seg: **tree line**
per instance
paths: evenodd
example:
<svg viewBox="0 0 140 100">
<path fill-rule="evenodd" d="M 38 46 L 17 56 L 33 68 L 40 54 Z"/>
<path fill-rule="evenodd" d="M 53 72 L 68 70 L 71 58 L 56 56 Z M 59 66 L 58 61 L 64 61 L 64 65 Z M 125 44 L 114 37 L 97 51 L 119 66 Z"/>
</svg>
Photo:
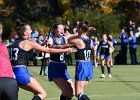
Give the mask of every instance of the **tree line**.
<svg viewBox="0 0 140 100">
<path fill-rule="evenodd" d="M 132 20 L 138 24 L 140 23 L 140 1 L 138 0 L 0 0 L 0 21 L 8 27 L 12 25 L 13 21 L 15 21 L 18 17 L 26 22 L 30 22 L 32 25 L 39 26 L 49 26 L 52 22 L 56 21 L 61 22 L 66 22 L 66 20 L 70 20 L 73 26 L 75 24 L 76 20 L 83 21 L 87 21 L 87 20 L 92 23 L 89 24 L 96 26 L 95 27 L 100 29 L 100 30 L 96 32 L 101 33 L 116 33 L 120 27 L 121 29 L 125 23 L 126 24 L 129 20 Z"/>
</svg>

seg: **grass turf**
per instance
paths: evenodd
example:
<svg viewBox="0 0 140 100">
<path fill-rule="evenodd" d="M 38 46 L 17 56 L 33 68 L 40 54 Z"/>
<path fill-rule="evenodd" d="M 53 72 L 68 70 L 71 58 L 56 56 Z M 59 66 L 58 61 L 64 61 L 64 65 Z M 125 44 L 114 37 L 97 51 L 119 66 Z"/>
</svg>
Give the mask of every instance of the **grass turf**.
<svg viewBox="0 0 140 100">
<path fill-rule="evenodd" d="M 102 79 L 100 78 L 101 70 L 100 72 L 100 67 L 94 68 L 94 79 L 89 82 L 88 86 L 85 91 L 85 93 L 89 96 L 91 100 L 139 100 L 140 98 L 140 65 L 114 65 L 114 67 L 112 69 L 112 77 L 110 80 L 107 76 L 107 69 L 106 72 L 106 77 Z M 46 91 L 48 95 L 47 99 L 44 100 L 59 100 L 59 95 L 60 97 L 61 92 L 56 85 L 52 82 L 48 82 L 47 76 L 40 76 L 39 74 L 40 66 L 30 66 L 32 67 L 28 67 L 28 68 L 30 72 L 40 83 Z M 26 91 L 22 89 L 19 89 L 19 100 L 31 100 L 32 96 L 33 98 L 33 93 Z M 68 70 L 74 82 L 74 78 L 75 72 L 74 74 L 75 67 L 73 66 L 68 66 Z M 78 99 L 74 97 L 72 100 L 76 100 Z"/>
</svg>

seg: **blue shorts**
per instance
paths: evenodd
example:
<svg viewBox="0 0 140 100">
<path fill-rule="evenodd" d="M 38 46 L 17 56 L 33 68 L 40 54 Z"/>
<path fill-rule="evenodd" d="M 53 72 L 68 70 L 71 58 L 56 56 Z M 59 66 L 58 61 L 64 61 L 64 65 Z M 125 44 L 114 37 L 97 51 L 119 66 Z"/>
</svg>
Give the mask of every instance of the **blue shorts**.
<svg viewBox="0 0 140 100">
<path fill-rule="evenodd" d="M 111 58 L 109 54 L 101 54 L 99 55 L 105 58 L 103 59 L 110 59 Z"/>
<path fill-rule="evenodd" d="M 93 79 L 94 73 L 92 62 L 88 61 L 78 61 L 76 62 L 76 66 L 75 79 L 78 80 L 83 81 Z"/>
<path fill-rule="evenodd" d="M 69 76 L 67 69 L 67 65 L 65 63 L 61 63 L 57 62 L 59 63 L 55 62 L 50 62 L 48 66 L 48 77 L 49 81 L 53 81 L 53 78 L 64 78 L 62 79 L 67 80 L 71 79 L 70 74 Z"/>
<path fill-rule="evenodd" d="M 26 66 L 22 65 L 18 65 L 20 66 L 15 66 L 13 67 L 13 71 L 15 75 L 15 78 L 18 84 L 21 85 L 25 85 L 29 83 L 30 83 L 30 78 L 33 77 L 28 71 Z"/>
</svg>

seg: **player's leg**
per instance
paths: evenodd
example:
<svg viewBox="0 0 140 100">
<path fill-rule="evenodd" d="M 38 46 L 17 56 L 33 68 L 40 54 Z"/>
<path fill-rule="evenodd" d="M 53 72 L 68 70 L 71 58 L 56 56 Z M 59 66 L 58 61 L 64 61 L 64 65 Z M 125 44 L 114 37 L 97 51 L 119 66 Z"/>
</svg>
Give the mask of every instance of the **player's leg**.
<svg viewBox="0 0 140 100">
<path fill-rule="evenodd" d="M 101 78 L 104 78 L 105 76 L 104 71 L 105 73 L 104 63 L 105 65 L 105 56 L 103 55 L 100 56 L 101 62 L 101 69 L 102 75 L 101 73 Z"/>
<path fill-rule="evenodd" d="M 57 86 L 61 89 L 62 93 L 60 97 L 60 100 L 71 100 L 72 98 L 75 94 L 74 84 L 73 83 L 71 79 L 67 80 L 65 80 L 62 78 L 54 78 L 53 80 Z"/>
<path fill-rule="evenodd" d="M 97 57 L 96 52 L 93 57 L 93 61 L 96 68 L 97 66 Z"/>
<path fill-rule="evenodd" d="M 21 85 L 20 87 L 26 90 L 33 92 L 35 95 L 32 100 L 44 100 L 47 95 L 47 94 L 43 88 L 35 78 L 31 77 L 30 79 L 30 83 L 29 83 L 26 85 Z"/>
<path fill-rule="evenodd" d="M 113 58 L 113 53 L 111 53 L 110 56 L 110 66 L 113 67 L 113 59 L 112 56 Z"/>
<path fill-rule="evenodd" d="M 88 81 L 80 81 L 76 80 L 75 83 L 75 92 L 76 90 L 75 95 L 78 99 L 79 100 L 90 100 L 87 95 L 84 94 L 84 91 L 88 83 Z"/>
<path fill-rule="evenodd" d="M 11 78 L 2 78 L 2 84 L 0 85 L 4 85 L 1 87 L 4 88 L 0 90 L 3 90 L 0 92 L 2 92 L 0 96 L 0 100 L 18 100 L 18 85 L 15 79 Z"/>
<path fill-rule="evenodd" d="M 47 60 L 47 58 L 44 58 L 43 60 L 43 64 L 42 64 L 44 76 L 48 75 L 46 73 Z"/>
<path fill-rule="evenodd" d="M 111 67 L 110 63 L 111 57 L 109 56 L 106 57 L 106 62 L 108 74 L 108 77 L 111 78 L 112 77 L 111 74 Z"/>
<path fill-rule="evenodd" d="M 43 66 L 41 65 L 40 71 L 39 75 L 42 75 Z"/>
</svg>

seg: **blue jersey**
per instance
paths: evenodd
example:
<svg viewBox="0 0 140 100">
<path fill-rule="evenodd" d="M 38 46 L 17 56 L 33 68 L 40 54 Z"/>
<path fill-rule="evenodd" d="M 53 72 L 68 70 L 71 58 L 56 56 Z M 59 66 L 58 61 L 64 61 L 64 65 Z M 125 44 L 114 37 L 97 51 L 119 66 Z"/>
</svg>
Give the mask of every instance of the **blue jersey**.
<svg viewBox="0 0 140 100">
<path fill-rule="evenodd" d="M 33 77 L 28 71 L 26 66 L 30 51 L 26 51 L 19 47 L 19 43 L 27 39 L 22 38 L 17 40 L 10 46 L 11 48 L 11 61 L 13 68 L 13 69 L 15 76 L 16 80 L 20 86 L 22 84 L 23 86 L 23 84 L 25 85 L 29 83 L 30 83 L 30 78 Z"/>
<path fill-rule="evenodd" d="M 21 38 L 23 39 L 19 39 L 14 42 L 10 47 L 10 57 L 12 65 L 12 66 L 21 65 L 26 65 L 27 64 L 27 60 L 29 59 L 27 59 L 29 55 L 29 51 L 26 51 L 19 47 L 19 43 L 25 40 L 26 39 Z"/>
<path fill-rule="evenodd" d="M 57 62 L 63 62 L 64 60 L 64 53 L 59 53 L 57 54 L 50 54 L 50 60 Z M 51 36 L 53 40 L 53 45 L 62 45 L 66 44 L 66 42 L 64 38 L 65 37 L 61 37 L 61 42 L 59 43 L 54 36 Z"/>
<path fill-rule="evenodd" d="M 91 41 L 91 39 L 89 38 L 85 38 L 81 37 L 80 39 L 83 40 L 84 44 L 85 42 L 85 48 L 81 49 L 77 48 L 77 52 L 75 54 L 76 60 L 80 60 L 91 61 L 92 56 L 91 58 L 92 51 L 91 44 L 92 46 Z"/>
<path fill-rule="evenodd" d="M 122 38 L 121 41 L 121 48 L 123 49 L 127 49 L 127 47 L 128 39 L 126 38 Z"/>
<path fill-rule="evenodd" d="M 129 39 L 129 45 L 130 43 L 129 48 L 136 48 L 137 47 L 137 43 L 136 38 L 135 36 L 130 36 Z"/>
<path fill-rule="evenodd" d="M 64 62 L 64 53 L 61 53 L 57 54 L 50 54 L 50 59 L 51 61 L 48 66 L 48 77 L 49 81 L 53 81 L 54 78 L 58 79 L 56 78 L 61 78 L 65 80 L 67 80 L 71 79 L 70 75 L 69 75 L 67 70 L 67 66 Z M 51 37 L 53 40 L 53 45 L 62 45 L 66 44 L 64 37 L 61 37 L 61 41 L 59 43 L 53 35 L 51 35 Z"/>
<path fill-rule="evenodd" d="M 77 49 L 77 51 L 75 55 L 76 57 L 76 73 L 75 71 L 76 75 L 75 73 L 75 79 L 78 80 L 82 81 L 85 80 L 89 80 L 93 78 L 93 73 L 94 75 L 93 70 L 93 68 L 91 60 L 92 56 L 91 58 L 92 52 L 92 47 L 93 43 L 92 45 L 91 40 L 90 38 L 85 38 L 81 37 L 80 39 L 82 39 L 85 44 L 85 48 L 81 49 Z"/>
<path fill-rule="evenodd" d="M 100 55 L 101 54 L 109 55 L 109 47 L 110 47 L 108 42 L 107 40 L 104 44 L 103 41 L 101 41 L 99 45 L 101 49 L 100 51 Z"/>
<path fill-rule="evenodd" d="M 128 38 L 122 38 L 121 40 L 121 44 L 127 44 L 128 42 Z"/>
</svg>

